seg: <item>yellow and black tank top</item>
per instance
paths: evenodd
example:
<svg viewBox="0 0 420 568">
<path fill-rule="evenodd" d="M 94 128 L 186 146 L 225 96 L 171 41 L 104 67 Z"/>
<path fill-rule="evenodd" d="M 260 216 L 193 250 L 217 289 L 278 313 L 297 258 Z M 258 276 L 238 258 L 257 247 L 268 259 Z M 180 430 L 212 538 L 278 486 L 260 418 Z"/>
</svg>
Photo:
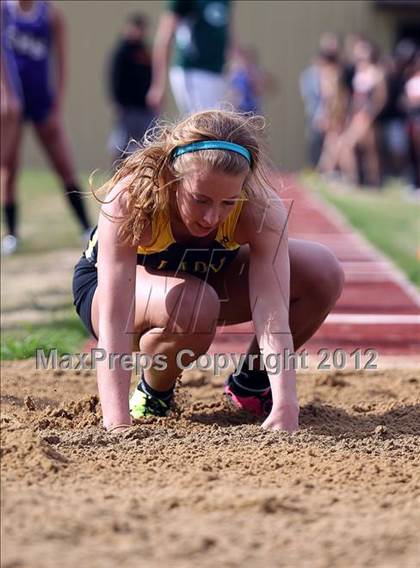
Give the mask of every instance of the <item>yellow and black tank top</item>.
<svg viewBox="0 0 420 568">
<path fill-rule="evenodd" d="M 216 236 L 207 246 L 200 248 L 194 243 L 194 236 L 189 244 L 177 243 L 172 233 L 169 214 L 169 210 L 159 212 L 152 220 L 152 243 L 147 246 L 139 246 L 137 250 L 137 264 L 156 270 L 180 272 L 185 272 L 199 276 L 219 272 L 229 265 L 236 255 L 240 246 L 234 239 L 234 234 L 242 208 L 243 201 L 241 200 L 236 203 L 234 208 L 224 222 L 219 225 Z M 98 253 L 98 235 L 97 226 L 92 232 L 88 246 L 84 253 L 86 259 L 96 266 Z"/>
</svg>

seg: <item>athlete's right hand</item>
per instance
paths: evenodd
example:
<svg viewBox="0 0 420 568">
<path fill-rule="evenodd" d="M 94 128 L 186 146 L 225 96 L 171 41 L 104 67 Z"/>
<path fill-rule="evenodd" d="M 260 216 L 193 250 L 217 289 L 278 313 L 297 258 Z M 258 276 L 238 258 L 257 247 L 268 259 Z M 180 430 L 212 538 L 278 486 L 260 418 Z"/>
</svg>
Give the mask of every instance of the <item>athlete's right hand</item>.
<svg viewBox="0 0 420 568">
<path fill-rule="evenodd" d="M 106 428 L 107 433 L 114 434 L 124 433 L 132 428 L 132 424 L 119 424 L 111 426 L 110 428 Z"/>
</svg>

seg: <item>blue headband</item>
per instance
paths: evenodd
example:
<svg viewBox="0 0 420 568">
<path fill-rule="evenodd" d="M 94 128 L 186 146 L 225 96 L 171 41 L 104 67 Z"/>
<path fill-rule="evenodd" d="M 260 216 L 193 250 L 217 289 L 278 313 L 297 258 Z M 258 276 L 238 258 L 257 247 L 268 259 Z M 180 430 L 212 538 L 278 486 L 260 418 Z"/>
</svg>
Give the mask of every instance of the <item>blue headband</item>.
<svg viewBox="0 0 420 568">
<path fill-rule="evenodd" d="M 251 166 L 252 160 L 252 156 L 248 149 L 238 144 L 221 140 L 210 140 L 206 141 L 199 141 L 175 148 L 171 157 L 174 159 L 184 154 L 201 150 L 220 149 L 235 152 L 244 157 Z"/>
</svg>

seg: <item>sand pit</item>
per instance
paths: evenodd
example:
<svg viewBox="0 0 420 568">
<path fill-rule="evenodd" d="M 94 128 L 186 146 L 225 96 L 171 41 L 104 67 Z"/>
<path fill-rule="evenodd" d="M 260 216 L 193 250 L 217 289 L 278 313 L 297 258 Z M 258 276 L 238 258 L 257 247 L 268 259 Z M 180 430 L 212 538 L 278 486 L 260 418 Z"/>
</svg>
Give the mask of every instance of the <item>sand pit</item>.
<svg viewBox="0 0 420 568">
<path fill-rule="evenodd" d="M 149 419 L 123 436 L 102 433 L 93 372 L 35 371 L 33 361 L 3 363 L 2 402 L 3 568 L 146 567 L 280 567 L 415 566 L 419 559 L 420 499 L 419 459 L 420 414 L 420 380 L 413 370 L 300 374 L 301 430 L 293 435 L 263 432 L 256 421 L 229 410 L 221 394 L 222 378 L 187 374 L 178 393 L 177 407 L 171 419 Z"/>
</svg>

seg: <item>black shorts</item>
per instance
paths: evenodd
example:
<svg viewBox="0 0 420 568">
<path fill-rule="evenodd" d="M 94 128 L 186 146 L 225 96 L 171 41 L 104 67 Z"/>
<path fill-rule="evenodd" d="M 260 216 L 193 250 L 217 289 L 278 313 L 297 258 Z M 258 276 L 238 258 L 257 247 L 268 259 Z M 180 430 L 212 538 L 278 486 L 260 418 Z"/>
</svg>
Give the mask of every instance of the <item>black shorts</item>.
<svg viewBox="0 0 420 568">
<path fill-rule="evenodd" d="M 94 294 L 98 284 L 97 267 L 83 255 L 76 265 L 74 271 L 73 282 L 72 286 L 73 290 L 74 305 L 77 313 L 88 331 L 94 338 L 98 339 L 96 336 L 92 327 L 91 316 L 91 311 Z M 185 271 L 202 280 L 207 280 L 208 272 L 202 273 Z M 228 266 L 234 259 L 239 250 L 238 248 L 230 254 L 224 267 Z M 150 267 L 152 271 L 154 267 Z"/>
<path fill-rule="evenodd" d="M 77 313 L 88 331 L 93 337 L 97 339 L 92 327 L 91 316 L 91 310 L 94 294 L 98 283 L 97 268 L 83 256 L 82 256 L 76 265 L 74 271 L 72 286 L 74 302 Z"/>
</svg>

